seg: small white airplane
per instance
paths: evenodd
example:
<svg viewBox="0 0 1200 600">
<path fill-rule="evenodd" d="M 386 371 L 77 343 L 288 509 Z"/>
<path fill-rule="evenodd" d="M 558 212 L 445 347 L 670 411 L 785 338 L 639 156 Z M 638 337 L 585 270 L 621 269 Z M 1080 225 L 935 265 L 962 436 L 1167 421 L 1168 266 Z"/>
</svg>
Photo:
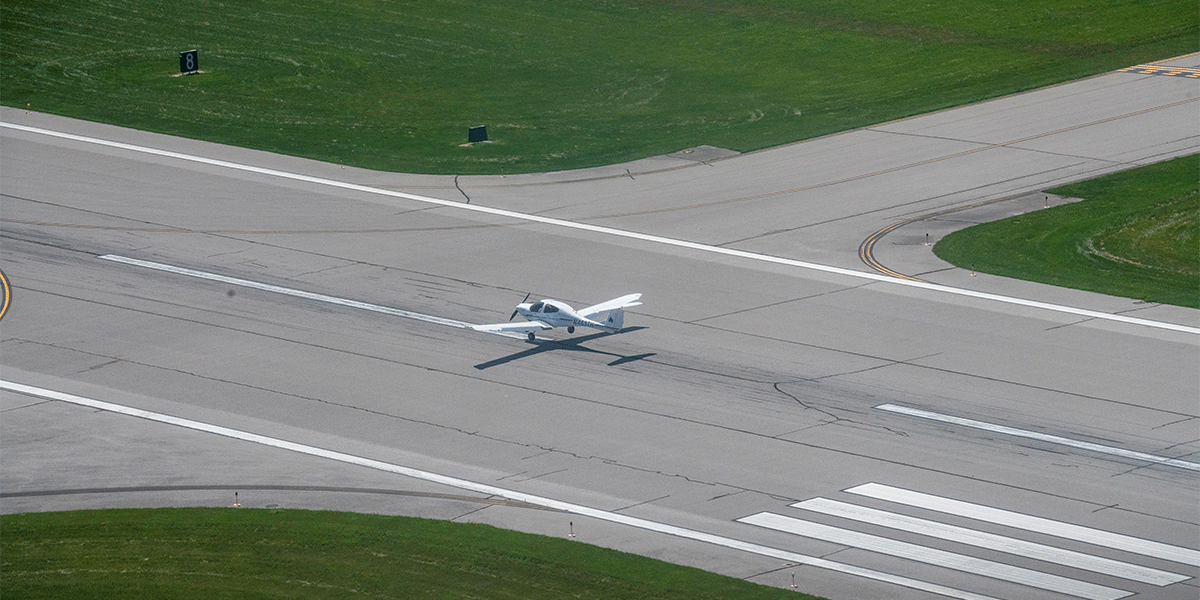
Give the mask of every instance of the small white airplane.
<svg viewBox="0 0 1200 600">
<path fill-rule="evenodd" d="M 519 313 L 529 322 L 523 323 L 506 323 L 470 326 L 477 331 L 496 333 L 526 333 L 530 342 L 536 338 L 534 332 L 565 326 L 570 334 L 574 332 L 576 326 L 589 327 L 612 333 L 620 331 L 623 327 L 624 309 L 643 304 L 636 301 L 643 295 L 639 293 L 624 296 L 576 311 L 564 302 L 548 299 L 533 303 L 521 302 L 510 317 L 510 321 Z"/>
</svg>

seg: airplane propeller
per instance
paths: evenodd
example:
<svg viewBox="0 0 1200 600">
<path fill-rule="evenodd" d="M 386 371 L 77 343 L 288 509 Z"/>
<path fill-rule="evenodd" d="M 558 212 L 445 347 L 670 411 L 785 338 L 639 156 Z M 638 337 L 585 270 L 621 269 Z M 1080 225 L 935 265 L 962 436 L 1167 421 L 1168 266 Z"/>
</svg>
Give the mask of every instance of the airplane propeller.
<svg viewBox="0 0 1200 600">
<path fill-rule="evenodd" d="M 514 312 L 510 316 L 509 321 L 512 321 L 518 313 L 519 312 L 518 310 L 514 310 Z M 525 303 L 529 298 L 531 296 L 531 292 L 527 293 L 526 297 L 521 301 L 521 304 Z"/>
</svg>

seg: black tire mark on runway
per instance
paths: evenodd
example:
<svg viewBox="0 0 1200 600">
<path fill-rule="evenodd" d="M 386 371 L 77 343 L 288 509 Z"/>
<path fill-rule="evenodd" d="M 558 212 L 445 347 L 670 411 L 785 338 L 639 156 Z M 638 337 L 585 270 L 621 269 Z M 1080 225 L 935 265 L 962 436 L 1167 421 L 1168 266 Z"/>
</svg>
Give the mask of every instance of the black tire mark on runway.
<svg viewBox="0 0 1200 600">
<path fill-rule="evenodd" d="M 815 344 L 734 330 L 696 322 L 687 322 L 660 316 L 656 318 L 687 325 L 693 325 L 790 345 L 880 361 L 890 366 L 898 364 L 971 378 L 978 378 L 991 382 L 998 382 L 1023 388 L 1054 393 L 1088 400 L 1144 409 L 1148 407 L 1127 402 L 1120 402 L 1106 398 L 969 373 L 924 365 L 912 364 L 902 360 Z M 224 326 L 208 322 L 102 302 L 40 290 L 31 290 L 70 299 L 97 304 L 122 310 L 129 310 L 163 318 L 175 319 L 196 324 L 205 325 L 336 352 L 342 352 L 358 356 L 441 373 L 471 378 L 467 375 L 425 366 L 394 361 L 384 358 L 272 335 Z M 659 358 L 644 357 L 639 362 L 711 375 L 717 377 L 772 386 L 780 380 L 776 378 L 750 378 L 668 362 L 658 354 Z M 549 393 L 608 406 L 638 410 L 619 405 L 590 400 L 507 383 L 502 383 L 480 377 L 476 377 L 486 381 L 542 393 Z M 397 269 L 405 272 L 443 279 L 474 287 L 493 287 L 466 280 L 449 278 L 408 269 Z M 85 255 L 90 258 L 95 255 L 92 251 L 80 250 L 58 246 L 44 242 L 22 239 L 21 241 Z M 251 242 L 265 246 L 334 259 L 340 259 L 335 256 L 258 242 Z M 1161 413 L 1192 419 L 1192 414 L 1160 409 L 1148 409 Z M 392 269 L 398 268 L 361 261 L 352 261 L 340 258 L 350 263 Z M 329 404 L 330 402 L 318 399 L 301 397 L 300 398 Z M 359 410 L 363 409 L 346 405 L 338 405 Z M 516 291 L 503 288 L 492 288 L 504 291 Z M 790 401 L 795 399 L 789 395 L 785 394 Z M 795 381 L 810 380 L 802 377 Z M 152 365 L 143 365 L 148 367 L 163 368 Z M 147 298 L 151 303 L 157 300 Z M 227 382 L 236 385 L 242 384 Z"/>
<path fill-rule="evenodd" d="M 483 380 L 498 386 L 553 396 L 568 401 L 582 402 L 630 412 L 702 426 L 790 445 L 873 461 L 1027 492 L 1089 504 L 1096 504 L 1093 500 L 1049 493 L 1044 490 L 1002 483 L 989 479 L 983 474 L 962 473 L 909 462 L 890 457 L 859 452 L 799 440 L 789 439 L 723 424 L 669 414 L 543 389 L 488 379 L 429 366 L 395 360 L 309 342 L 302 341 L 190 319 L 49 292 L 40 292 L 47 294 L 102 306 L 234 331 L 241 333 L 379 361 L 395 365 L 421 369 L 445 375 Z M 697 480 L 682 474 L 674 474 L 628 464 L 598 456 L 585 456 L 561 449 L 492 437 L 442 424 L 423 421 L 331 401 L 268 390 L 274 393 L 422 425 L 451 430 L 470 436 L 562 454 L 583 460 L 599 460 L 609 465 L 669 477 L 679 477 L 691 482 L 756 493 L 783 501 L 792 502 L 801 499 L 784 497 L 775 492 L 753 489 L 738 485 Z M 944 369 L 919 365 L 907 365 L 947 373 L 953 373 L 969 377 L 981 377 Z M 164 369 L 215 381 L 222 381 L 201 375 L 153 365 L 142 365 L 147 367 Z M 1163 517 L 1120 507 L 1123 512 L 1148 516 Z M 1057 392 L 1107 402 L 1113 401 L 1069 392 Z M 222 382 L 231 385 L 260 389 L 237 382 Z M 1047 389 L 1007 381 L 1012 385 L 1041 389 Z M 817 346 L 784 340 L 776 340 L 816 348 Z M 828 349 L 832 351 L 862 356 L 857 353 Z M 660 362 L 664 367 L 683 366 Z M 992 378 L 982 377 L 990 381 L 1002 381 Z M 1163 413 L 1174 414 L 1169 411 L 1158 410 Z M 766 336 L 746 334 L 761 338 Z"/>
<path fill-rule="evenodd" d="M 681 321 L 659 316 L 664 320 L 762 339 L 775 342 L 850 356 L 875 360 L 891 365 L 903 364 L 907 366 L 966 377 L 1007 384 L 1023 388 L 1054 393 L 1094 401 L 1144 409 L 1148 407 L 1127 402 L 1121 402 L 1101 397 L 1018 382 L 1014 381 L 924 365 L 910 364 L 903 360 L 793 340 L 733 330 L 711 325 Z M 229 327 L 203 321 L 111 304 L 40 290 L 31 290 L 80 301 L 98 304 L 122 310 L 129 310 L 163 318 L 175 319 L 196 324 L 218 327 L 241 333 L 249 334 L 336 352 L 342 352 L 358 356 L 461 377 L 470 376 L 454 372 L 421 365 L 394 361 L 382 357 L 364 354 L 302 341 Z M 638 361 L 661 366 L 685 370 L 743 382 L 750 382 L 771 386 L 779 380 L 774 378 L 755 379 L 669 362 L 661 358 L 646 357 Z M 614 407 L 627 408 L 619 405 L 590 400 L 507 383 L 502 383 L 480 377 L 486 381 L 542 393 L 550 393 L 576 399 Z M 91 258 L 94 254 L 89 251 L 65 248 L 31 240 L 20 240 L 27 242 L 85 255 Z M 335 259 L 339 257 L 259 242 L 254 242 L 266 246 Z M 1188 413 L 1159 409 L 1148 409 L 1165 414 L 1188 418 L 1196 416 Z M 492 287 L 466 280 L 450 279 L 448 280 L 474 287 Z M 406 269 L 398 269 L 405 272 L 443 279 L 447 278 L 428 273 Z M 360 261 L 347 261 L 356 264 L 392 269 L 396 268 Z M 327 403 L 327 401 L 311 398 L 304 399 Z M 364 410 L 346 405 L 339 405 L 349 408 Z M 161 368 L 153 365 L 143 365 L 148 367 Z M 145 299 L 154 303 L 154 299 Z M 797 380 L 804 381 L 805 377 Z"/>
<path fill-rule="evenodd" d="M 223 329 L 298 345 L 441 374 L 446 376 L 485 381 L 493 385 L 555 397 L 568 401 L 577 401 L 658 418 L 687 423 L 804 448 L 818 450 L 939 474 L 1047 495 L 1045 491 L 990 481 L 984 474 L 963 474 L 925 465 L 906 462 L 898 458 L 863 452 L 857 452 L 800 440 L 784 439 L 777 436 L 724 424 L 583 397 L 566 394 L 556 390 L 494 380 L 471 373 L 464 373 L 427 365 L 401 361 L 389 358 L 258 331 L 252 331 L 191 318 L 161 313 L 157 311 L 119 305 L 47 291 L 30 290 L 87 303 L 169 319 Z M 694 480 L 683 474 L 672 474 L 641 466 L 627 464 L 600 456 L 583 456 L 564 449 L 541 446 L 526 442 L 496 438 L 444 424 L 417 420 L 402 416 L 322 399 L 266 390 L 273 393 L 420 425 L 430 426 L 501 443 L 549 451 L 584 460 L 598 460 L 613 466 L 670 477 L 678 477 L 699 483 L 743 491 L 750 491 L 777 498 L 777 493 L 723 483 Z M 749 383 L 771 386 L 778 380 L 743 376 L 656 358 L 646 358 L 643 363 L 671 369 L 679 369 Z M 897 361 L 867 354 L 755 334 L 696 324 L 696 326 L 725 331 L 802 347 L 818 349 L 850 356 L 869 357 L 887 363 L 896 363 Z M 1107 399 L 993 378 L 981 377 L 985 380 L 1002 382 L 1014 386 L 1048 391 L 1103 402 L 1115 402 Z M 145 367 L 164 369 L 229 385 L 258 389 L 243 383 L 218 379 L 167 367 L 146 364 Z M 911 364 L 906 366 L 959 375 L 968 378 L 977 378 L 982 376 L 939 368 Z M 286 328 L 288 324 L 263 321 L 263 325 Z M 189 310 L 215 314 L 220 313 L 202 308 L 185 307 Z M 59 249 L 92 257 L 92 253 L 64 248 Z M 1082 502 L 1089 500 L 1054 494 L 1049 495 Z M 149 303 L 171 304 L 150 298 L 142 298 Z M 23 240 L 34 244 L 58 247 L 42 242 Z M 1189 417 L 1194 416 L 1158 410 L 1160 412 Z M 784 394 L 792 403 L 796 399 L 789 394 Z"/>
</svg>

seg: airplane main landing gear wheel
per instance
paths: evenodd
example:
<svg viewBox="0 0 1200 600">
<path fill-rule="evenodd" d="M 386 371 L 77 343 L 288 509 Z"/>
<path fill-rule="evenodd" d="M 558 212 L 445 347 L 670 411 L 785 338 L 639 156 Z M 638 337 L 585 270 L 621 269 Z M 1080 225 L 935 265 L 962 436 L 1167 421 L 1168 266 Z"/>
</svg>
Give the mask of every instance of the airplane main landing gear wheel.
<svg viewBox="0 0 1200 600">
<path fill-rule="evenodd" d="M 575 327 L 573 326 L 568 326 L 567 331 L 568 329 L 568 333 L 574 333 L 575 329 Z"/>
<path fill-rule="evenodd" d="M 535 340 L 535 334 L 532 332 L 528 332 L 527 336 L 528 340 L 532 342 L 533 341 Z"/>
</svg>

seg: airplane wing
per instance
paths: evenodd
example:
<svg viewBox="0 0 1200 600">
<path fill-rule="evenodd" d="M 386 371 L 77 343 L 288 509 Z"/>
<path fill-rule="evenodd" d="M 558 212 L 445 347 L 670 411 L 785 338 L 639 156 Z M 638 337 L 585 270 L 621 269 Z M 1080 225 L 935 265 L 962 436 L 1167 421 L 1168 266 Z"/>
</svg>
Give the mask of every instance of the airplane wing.
<svg viewBox="0 0 1200 600">
<path fill-rule="evenodd" d="M 636 301 L 643 295 L 639 293 L 624 296 L 582 309 L 577 311 L 579 315 L 589 319 L 594 315 L 616 309 L 622 309 L 643 304 Z"/>
<path fill-rule="evenodd" d="M 554 327 L 540 321 L 529 321 L 527 322 L 517 322 L 493 324 L 481 325 L 472 325 L 471 328 L 477 331 L 493 333 L 524 333 L 552 329 Z"/>
</svg>

